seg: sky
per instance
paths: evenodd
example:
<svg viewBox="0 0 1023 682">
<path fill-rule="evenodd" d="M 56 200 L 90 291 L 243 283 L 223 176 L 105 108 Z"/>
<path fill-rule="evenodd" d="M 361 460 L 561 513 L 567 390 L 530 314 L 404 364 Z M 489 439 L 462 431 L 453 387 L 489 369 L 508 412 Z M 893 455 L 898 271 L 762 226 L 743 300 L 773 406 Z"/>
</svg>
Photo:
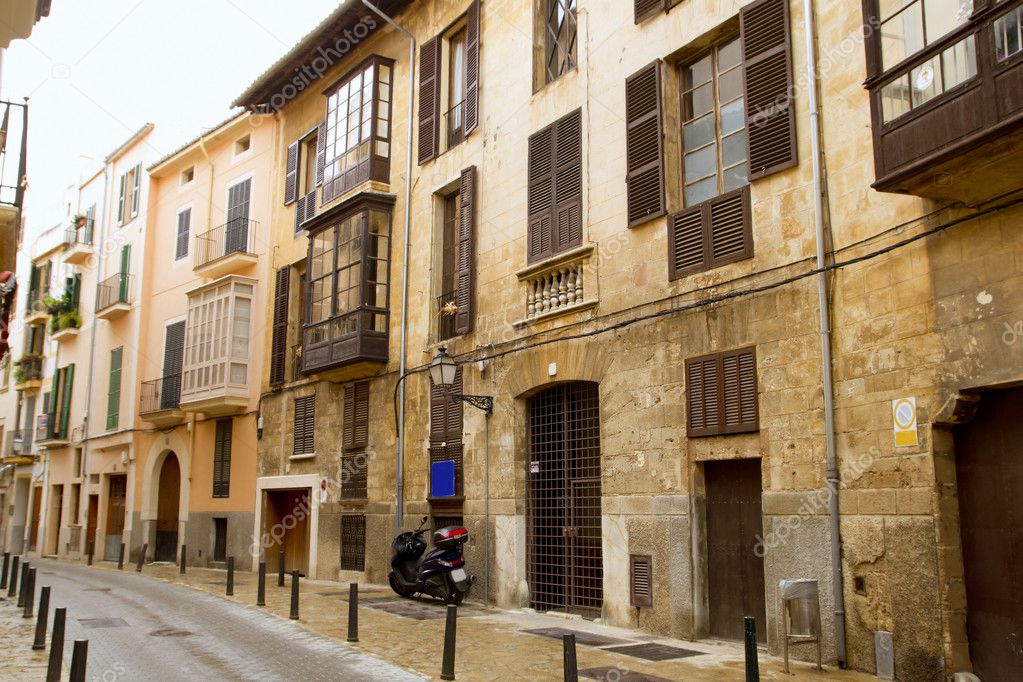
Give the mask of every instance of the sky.
<svg viewBox="0 0 1023 682">
<path fill-rule="evenodd" d="M 29 40 L 15 40 L 3 56 L 0 98 L 18 102 L 29 96 L 28 190 L 26 196 L 26 233 L 37 234 L 64 219 L 66 189 L 100 168 L 103 158 L 149 121 L 157 126 L 149 141 L 155 147 L 153 160 L 173 150 L 231 115 L 230 102 L 282 55 L 340 4 L 338 0 L 108 0 L 97 1 L 53 0 L 50 16 L 38 22 Z"/>
</svg>

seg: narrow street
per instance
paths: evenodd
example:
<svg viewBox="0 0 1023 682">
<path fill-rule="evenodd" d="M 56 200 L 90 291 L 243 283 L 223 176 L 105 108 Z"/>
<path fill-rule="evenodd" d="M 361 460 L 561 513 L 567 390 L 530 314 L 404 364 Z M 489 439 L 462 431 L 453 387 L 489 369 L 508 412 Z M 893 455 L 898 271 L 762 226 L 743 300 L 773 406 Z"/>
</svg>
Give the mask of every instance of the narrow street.
<svg viewBox="0 0 1023 682">
<path fill-rule="evenodd" d="M 64 674 L 68 672 L 73 640 L 89 639 L 88 680 L 108 680 L 285 680 L 413 680 L 421 678 L 336 641 L 317 636 L 288 621 L 200 591 L 138 575 L 131 571 L 117 572 L 92 569 L 71 563 L 45 560 L 32 562 L 37 568 L 36 586 L 51 585 L 51 608 L 67 607 Z M 8 653 L 30 653 L 31 638 L 5 642 Z M 7 602 L 0 604 L 0 617 L 8 621 L 16 609 Z"/>
</svg>

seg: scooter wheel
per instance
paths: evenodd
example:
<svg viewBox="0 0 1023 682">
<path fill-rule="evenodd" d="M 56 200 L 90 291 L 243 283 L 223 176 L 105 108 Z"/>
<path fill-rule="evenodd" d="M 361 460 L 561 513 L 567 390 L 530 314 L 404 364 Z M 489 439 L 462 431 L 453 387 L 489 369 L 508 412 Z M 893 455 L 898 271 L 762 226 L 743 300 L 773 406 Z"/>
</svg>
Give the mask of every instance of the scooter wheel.
<svg viewBox="0 0 1023 682">
<path fill-rule="evenodd" d="M 393 591 L 400 596 L 406 598 L 412 597 L 415 591 L 404 587 L 394 572 L 389 573 L 389 583 Z"/>
</svg>

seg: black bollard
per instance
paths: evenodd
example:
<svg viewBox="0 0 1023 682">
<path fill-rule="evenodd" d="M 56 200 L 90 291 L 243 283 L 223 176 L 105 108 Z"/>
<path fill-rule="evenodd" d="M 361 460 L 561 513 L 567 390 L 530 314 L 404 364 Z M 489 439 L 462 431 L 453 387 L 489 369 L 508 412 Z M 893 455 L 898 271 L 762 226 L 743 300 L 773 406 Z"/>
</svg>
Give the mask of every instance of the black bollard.
<svg viewBox="0 0 1023 682">
<path fill-rule="evenodd" d="M 88 544 L 87 557 L 87 565 L 90 566 L 93 564 L 94 548 L 94 542 L 90 541 Z"/>
<path fill-rule="evenodd" d="M 26 588 L 28 587 L 27 581 L 28 579 L 28 572 L 30 568 L 30 563 L 26 561 L 22 564 L 22 568 L 20 578 L 20 589 L 18 593 L 17 608 L 24 608 Z"/>
<path fill-rule="evenodd" d="M 759 672 L 757 648 L 756 622 L 754 617 L 750 616 L 744 616 L 744 623 L 745 655 L 746 682 L 759 682 Z"/>
<path fill-rule="evenodd" d="M 180 565 L 179 572 L 182 576 L 186 574 L 186 567 L 187 547 L 183 544 L 180 551 Z"/>
<path fill-rule="evenodd" d="M 266 568 L 266 562 L 262 560 L 259 564 L 257 591 L 257 597 L 256 606 L 265 606 L 265 590 Z"/>
<path fill-rule="evenodd" d="M 2 573 L 0 573 L 0 590 L 7 588 L 8 580 L 8 575 L 10 560 L 10 552 L 4 552 L 3 556 Z"/>
<path fill-rule="evenodd" d="M 283 550 L 279 553 L 278 572 L 278 586 L 283 587 L 285 583 L 285 555 Z"/>
<path fill-rule="evenodd" d="M 47 682 L 60 682 L 62 668 L 66 614 L 66 607 L 55 608 L 53 626 L 51 638 L 47 672 L 46 678 Z"/>
<path fill-rule="evenodd" d="M 148 544 L 143 544 L 142 548 L 138 557 L 136 567 L 136 572 L 141 573 L 146 553 L 148 548 Z"/>
<path fill-rule="evenodd" d="M 228 556 L 226 561 L 227 567 L 226 596 L 234 596 L 234 556 Z"/>
<path fill-rule="evenodd" d="M 576 640 L 574 634 L 563 635 L 563 673 L 565 682 L 578 682 L 578 674 L 576 648 Z"/>
<path fill-rule="evenodd" d="M 38 614 L 34 642 L 32 648 L 34 650 L 41 650 L 45 649 L 45 644 L 49 604 L 50 590 L 50 586 L 44 585 L 41 589 Z"/>
<path fill-rule="evenodd" d="M 353 643 L 359 641 L 358 636 L 358 583 L 351 583 L 349 592 L 348 625 L 347 641 Z"/>
<path fill-rule="evenodd" d="M 125 545 L 122 540 L 120 543 L 118 559 L 118 570 L 123 570 L 124 559 L 125 551 Z"/>
<path fill-rule="evenodd" d="M 69 682 L 85 682 L 86 678 L 86 670 L 88 646 L 88 640 L 75 640 L 73 648 Z"/>
<path fill-rule="evenodd" d="M 27 577 L 27 582 L 23 584 L 22 591 L 25 597 L 24 605 L 23 618 L 29 618 L 33 617 L 33 613 L 35 597 L 35 586 L 36 568 L 33 567 L 29 569 Z"/>
<path fill-rule="evenodd" d="M 291 592 L 290 615 L 290 619 L 295 620 L 299 620 L 299 571 L 294 569 L 291 573 Z"/>
<path fill-rule="evenodd" d="M 445 628 L 444 642 L 441 674 L 439 679 L 446 680 L 455 680 L 455 657 L 456 635 L 457 609 L 457 605 L 448 605 L 447 610 Z"/>
<path fill-rule="evenodd" d="M 13 598 L 17 593 L 18 576 L 19 556 L 15 555 L 12 560 L 12 565 L 10 573 L 10 581 L 8 595 L 9 598 Z"/>
</svg>

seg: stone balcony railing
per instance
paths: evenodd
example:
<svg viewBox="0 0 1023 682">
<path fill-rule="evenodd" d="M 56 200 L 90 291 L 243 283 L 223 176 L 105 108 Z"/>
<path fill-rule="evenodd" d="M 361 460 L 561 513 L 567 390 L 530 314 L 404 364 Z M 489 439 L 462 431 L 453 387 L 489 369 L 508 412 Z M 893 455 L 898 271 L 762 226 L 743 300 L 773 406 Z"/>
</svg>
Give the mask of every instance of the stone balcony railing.
<svg viewBox="0 0 1023 682">
<path fill-rule="evenodd" d="M 522 326 L 561 315 L 590 308 L 597 304 L 594 286 L 587 290 L 587 281 L 596 275 L 592 268 L 593 245 L 584 245 L 523 269 L 516 274 L 525 287 L 526 308 L 525 318 L 515 323 L 516 326 Z"/>
</svg>

